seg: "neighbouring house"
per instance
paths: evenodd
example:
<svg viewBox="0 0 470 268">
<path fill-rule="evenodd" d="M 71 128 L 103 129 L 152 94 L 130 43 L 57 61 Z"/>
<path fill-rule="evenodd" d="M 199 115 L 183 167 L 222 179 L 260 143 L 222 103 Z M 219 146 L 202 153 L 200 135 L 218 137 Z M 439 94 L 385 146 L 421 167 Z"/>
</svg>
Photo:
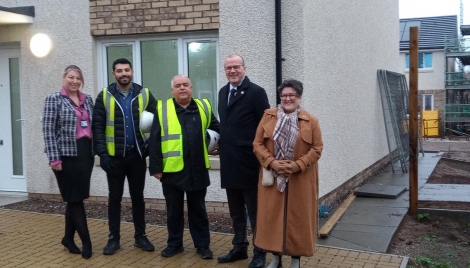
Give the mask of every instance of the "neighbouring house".
<svg viewBox="0 0 470 268">
<path fill-rule="evenodd" d="M 446 135 L 453 139 L 456 138 L 462 138 L 467 139 L 470 134 L 470 25 L 460 25 L 460 38 L 446 40 L 445 55 L 449 62 L 458 62 L 458 68 L 453 71 L 447 71 L 446 74 L 445 86 L 446 90 L 446 99 L 444 125 L 446 128 Z"/>
<path fill-rule="evenodd" d="M 443 16 L 418 18 L 400 19 L 400 72 L 405 74 L 408 81 L 409 77 L 409 49 L 410 27 L 419 27 L 419 41 L 418 45 L 419 49 L 418 64 L 419 71 L 418 78 L 418 94 L 423 103 L 423 110 L 438 110 L 439 117 L 442 121 L 439 125 L 441 134 L 443 124 L 446 99 L 445 92 L 446 88 L 445 84 L 446 72 L 454 72 L 456 64 L 454 59 L 446 57 L 445 50 L 446 40 L 452 40 L 458 38 L 457 15 Z"/>
<path fill-rule="evenodd" d="M 227 81 L 223 71 L 223 59 L 230 53 L 238 53 L 244 57 L 250 79 L 265 88 L 272 107 L 276 106 L 276 86 L 281 79 L 294 78 L 303 81 L 305 88 L 301 106 L 319 118 L 323 133 L 324 149 L 320 164 L 320 192 L 323 202 L 330 202 L 344 195 L 387 162 L 388 151 L 376 74 L 377 68 L 400 72 L 398 46 L 398 2 L 369 0 L 358 1 L 278 0 L 241 0 L 237 1 L 217 0 L 82 0 L 71 1 L 50 0 L 2 0 L 0 10 L 0 121 L 0 191 L 27 191 L 30 197 L 59 198 L 56 181 L 48 165 L 42 137 L 41 118 L 44 100 L 47 95 L 60 89 L 62 71 L 68 64 L 76 64 L 84 71 L 85 91 L 95 97 L 101 89 L 111 82 L 110 65 L 117 57 L 127 57 L 133 62 L 135 74 L 134 81 L 146 85 L 158 99 L 170 97 L 170 78 L 177 74 L 188 74 L 194 84 L 194 96 L 209 98 L 216 108 L 218 91 Z M 225 191 L 220 189 L 218 159 L 214 156 L 210 172 L 211 182 L 207 196 L 208 212 L 228 213 Z M 106 202 L 108 193 L 105 173 L 97 166 L 93 170 L 90 201 Z M 148 175 L 145 192 L 148 207 L 164 208 L 163 194 L 159 182 Z M 29 43 L 38 32 L 49 36 L 53 47 L 47 56 L 39 58 L 32 54 Z"/>
</svg>

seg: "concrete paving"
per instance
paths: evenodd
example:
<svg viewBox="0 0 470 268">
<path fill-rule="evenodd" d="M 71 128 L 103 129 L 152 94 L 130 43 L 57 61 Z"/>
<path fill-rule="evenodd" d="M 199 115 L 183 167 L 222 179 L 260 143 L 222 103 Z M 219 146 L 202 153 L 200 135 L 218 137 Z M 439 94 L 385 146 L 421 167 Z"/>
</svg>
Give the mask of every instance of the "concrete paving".
<svg viewBox="0 0 470 268">
<path fill-rule="evenodd" d="M 12 192 L 0 191 L 0 206 L 3 206 L 9 204 L 18 202 L 23 201 L 28 199 L 27 194 L 27 193 L 16 192 Z"/>
<path fill-rule="evenodd" d="M 377 185 L 378 188 L 389 186 L 401 187 L 408 189 L 394 199 L 370 197 L 357 197 L 348 208 L 327 238 L 317 240 L 317 245 L 345 248 L 365 251 L 382 253 L 386 252 L 395 233 L 408 210 L 409 206 L 409 173 L 402 173 L 399 164 L 395 162 L 395 173 L 392 173 L 392 168 L 389 166 L 376 176 L 369 181 L 368 185 Z M 418 161 L 418 201 L 424 198 L 421 194 L 426 182 L 440 159 L 442 153 L 425 153 L 425 155 L 419 154 Z M 321 219 L 320 225 L 324 224 L 329 219 Z M 440 190 L 435 188 L 433 194 Z"/>
</svg>

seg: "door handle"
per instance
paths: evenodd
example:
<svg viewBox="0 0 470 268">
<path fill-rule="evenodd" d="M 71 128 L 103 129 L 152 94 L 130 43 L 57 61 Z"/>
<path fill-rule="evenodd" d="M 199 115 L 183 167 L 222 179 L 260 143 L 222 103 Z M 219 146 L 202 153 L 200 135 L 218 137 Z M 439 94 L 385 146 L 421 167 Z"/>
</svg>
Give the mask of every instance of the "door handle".
<svg viewBox="0 0 470 268">
<path fill-rule="evenodd" d="M 19 121 L 26 121 L 26 119 L 17 119 L 16 121 L 18 122 Z"/>
<path fill-rule="evenodd" d="M 0 145 L 3 145 L 3 140 L 0 140 Z"/>
</svg>

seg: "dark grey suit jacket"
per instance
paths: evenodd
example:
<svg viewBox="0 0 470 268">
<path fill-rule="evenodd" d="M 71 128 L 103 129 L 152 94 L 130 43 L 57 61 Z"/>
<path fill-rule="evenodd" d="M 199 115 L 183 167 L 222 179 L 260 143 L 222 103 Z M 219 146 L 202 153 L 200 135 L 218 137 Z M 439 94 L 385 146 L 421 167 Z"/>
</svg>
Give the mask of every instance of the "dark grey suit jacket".
<svg viewBox="0 0 470 268">
<path fill-rule="evenodd" d="M 220 137 L 219 146 L 221 170 L 221 188 L 232 189 L 252 189 L 257 187 L 259 170 L 259 163 L 253 152 L 253 142 L 257 127 L 266 109 L 270 108 L 266 92 L 263 88 L 253 83 L 245 76 L 243 82 L 237 89 L 237 94 L 233 103 L 229 107 L 228 102 L 228 98 L 230 87 L 229 83 L 220 89 L 219 96 L 219 102 L 218 111 L 220 119 Z"/>
</svg>

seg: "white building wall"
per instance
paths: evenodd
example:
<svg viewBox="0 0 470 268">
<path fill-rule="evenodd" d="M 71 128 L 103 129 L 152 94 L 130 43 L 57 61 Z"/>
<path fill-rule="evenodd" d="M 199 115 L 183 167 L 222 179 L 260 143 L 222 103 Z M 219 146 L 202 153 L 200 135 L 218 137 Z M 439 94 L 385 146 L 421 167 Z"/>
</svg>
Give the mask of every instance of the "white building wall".
<svg viewBox="0 0 470 268">
<path fill-rule="evenodd" d="M 304 82 L 305 91 L 302 102 L 303 107 L 320 119 L 325 145 L 324 153 L 320 162 L 320 196 L 331 191 L 387 154 L 385 135 L 376 74 L 377 68 L 398 71 L 398 3 L 394 0 L 379 1 L 365 0 L 359 3 L 343 0 L 333 2 L 282 0 L 283 36 L 284 78 L 295 78 Z M 31 25 L 18 25 L 0 26 L 0 42 L 21 42 L 21 85 L 24 117 L 27 118 L 25 144 L 28 193 L 59 193 L 53 174 L 48 167 L 43 142 L 40 118 L 45 96 L 60 89 L 62 83 L 61 74 L 66 65 L 76 64 L 83 70 L 86 84 L 84 91 L 95 97 L 98 93 L 93 39 L 90 35 L 88 5 L 86 1 L 73 1 L 64 6 L 61 0 L 38 1 L 34 0 L 2 0 L 2 6 L 10 7 L 34 5 L 36 9 L 35 22 Z M 274 2 L 269 0 L 240 0 L 236 1 L 220 1 L 219 60 L 222 67 L 225 56 L 231 53 L 238 53 L 244 57 L 250 79 L 266 89 L 272 108 L 275 104 L 275 33 Z M 42 59 L 34 58 L 29 49 L 29 41 L 32 35 L 39 32 L 48 34 L 55 45 L 50 55 Z M 107 184 L 104 172 L 96 166 L 92 174 L 91 196 L 107 196 Z M 220 179 L 218 170 L 210 170 L 211 181 L 206 200 L 211 201 L 226 201 L 225 191 L 220 190 Z M 145 196 L 149 198 L 163 198 L 160 183 L 148 175 Z M 220 78 L 222 87 L 227 80 L 221 67 Z M 126 186 L 125 196 L 129 196 Z"/>
<path fill-rule="evenodd" d="M 44 144 L 42 132 L 41 116 L 44 105 L 44 100 L 48 94 L 58 91 L 62 85 L 62 73 L 67 65 L 74 64 L 80 67 L 84 74 L 85 83 L 84 92 L 92 95 L 94 100 L 99 92 L 95 53 L 95 42 L 90 34 L 89 5 L 88 1 L 72 1 L 65 6 L 61 0 L 2 0 L 1 5 L 6 7 L 35 6 L 35 16 L 33 24 L 25 25 L 12 25 L 0 26 L 0 43 L 20 42 L 21 46 L 21 81 L 22 109 L 23 117 L 27 119 L 25 125 L 25 164 L 27 184 L 27 192 L 32 193 L 44 193 L 59 194 L 55 177 L 48 165 L 48 160 L 44 151 Z M 30 52 L 29 43 L 32 36 L 37 33 L 45 33 L 52 39 L 53 45 L 52 53 L 41 59 L 37 58 Z M 95 166 L 91 179 L 90 196 L 108 196 L 108 189 L 106 175 L 99 166 Z M 207 201 L 226 201 L 225 191 L 220 191 L 220 178 L 218 170 L 210 170 L 211 184 L 208 190 Z M 163 198 L 161 183 L 147 174 L 145 193 L 146 198 Z M 129 197 L 127 182 L 124 195 Z"/>
<path fill-rule="evenodd" d="M 422 52 L 433 52 L 433 57 L 432 68 L 426 69 L 419 69 L 418 78 L 418 90 L 444 90 L 445 84 L 445 72 L 446 68 L 445 59 L 445 54 L 443 50 L 435 51 L 427 51 L 419 51 Z M 404 52 L 400 52 L 399 67 L 400 72 L 405 74 L 406 78 L 409 84 L 409 71 L 406 67 L 406 54 L 410 52 L 405 51 Z M 452 62 L 449 64 L 452 65 Z"/>
<path fill-rule="evenodd" d="M 358 1 L 339 0 L 326 2 L 318 0 L 282 1 L 283 17 L 283 56 L 286 60 L 283 65 L 283 78 L 293 78 L 304 82 L 304 92 L 301 105 L 308 111 L 319 118 L 323 136 L 324 148 L 323 155 L 319 162 L 320 170 L 320 196 L 327 194 L 386 155 L 388 152 L 376 72 L 378 68 L 397 72 L 399 70 L 398 61 L 399 50 L 398 45 L 398 2 L 393 0 L 381 1 L 370 0 Z"/>
<path fill-rule="evenodd" d="M 92 46 L 92 39 L 90 35 L 89 10 L 88 1 L 68 1 L 64 6 L 64 1 L 58 0 L 39 1 L 35 0 L 2 0 L 0 4 L 5 7 L 35 6 L 34 24 L 12 25 L 0 25 L 0 43 L 20 42 L 20 75 L 22 107 L 22 114 L 25 119 L 24 128 L 25 173 L 27 181 L 27 191 L 33 193 L 59 193 L 55 179 L 48 165 L 48 160 L 44 151 L 41 117 L 45 98 L 48 94 L 58 91 L 62 85 L 62 73 L 67 65 L 74 64 L 80 67 L 84 73 L 85 85 L 84 92 L 91 94 L 94 88 Z M 30 52 L 29 43 L 32 36 L 37 33 L 46 33 L 51 39 L 53 44 L 52 52 L 44 58 L 37 58 Z"/>
</svg>

